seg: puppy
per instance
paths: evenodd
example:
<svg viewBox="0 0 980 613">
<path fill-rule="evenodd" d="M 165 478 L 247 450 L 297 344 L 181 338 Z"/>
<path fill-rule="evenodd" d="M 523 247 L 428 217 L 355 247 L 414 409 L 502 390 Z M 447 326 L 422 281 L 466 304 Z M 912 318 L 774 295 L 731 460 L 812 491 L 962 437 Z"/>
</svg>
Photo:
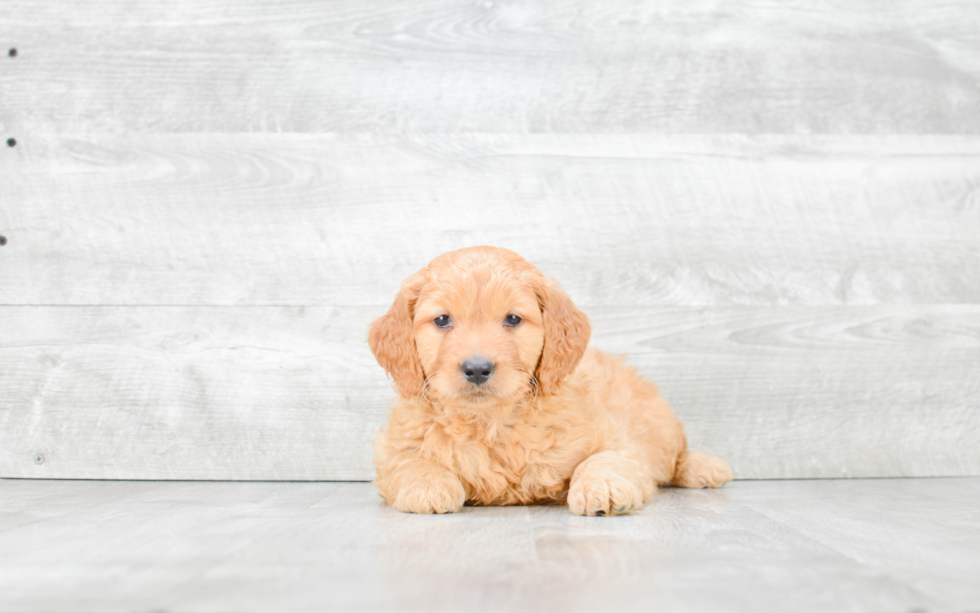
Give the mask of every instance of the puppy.
<svg viewBox="0 0 980 613">
<path fill-rule="evenodd" d="M 732 478 L 728 464 L 719 458 L 687 449 L 682 425 L 654 386 L 617 358 L 587 347 L 592 327 L 559 285 L 514 252 L 494 247 L 474 247 L 444 254 L 405 280 L 388 313 L 372 323 L 368 343 L 379 363 L 392 378 L 398 395 L 389 412 L 388 425 L 375 440 L 376 485 L 387 504 L 403 512 L 440 513 L 459 511 L 463 505 L 504 505 L 566 502 L 573 514 L 595 516 L 625 514 L 640 508 L 661 484 L 688 488 L 719 487 Z"/>
</svg>

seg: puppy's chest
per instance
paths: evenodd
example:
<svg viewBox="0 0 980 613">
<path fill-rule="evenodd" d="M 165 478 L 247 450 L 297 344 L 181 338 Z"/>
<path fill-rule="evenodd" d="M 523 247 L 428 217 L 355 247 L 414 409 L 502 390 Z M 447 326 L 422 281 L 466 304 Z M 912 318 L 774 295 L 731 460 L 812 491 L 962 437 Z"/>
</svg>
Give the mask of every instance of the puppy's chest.
<svg viewBox="0 0 980 613">
<path fill-rule="evenodd" d="M 565 432 L 552 426 L 529 423 L 510 423 L 498 422 L 489 424 L 486 428 L 454 428 L 448 430 L 454 463 L 454 468 L 467 490 L 469 502 L 475 504 L 517 504 L 563 500 L 579 453 L 568 447 Z"/>
</svg>

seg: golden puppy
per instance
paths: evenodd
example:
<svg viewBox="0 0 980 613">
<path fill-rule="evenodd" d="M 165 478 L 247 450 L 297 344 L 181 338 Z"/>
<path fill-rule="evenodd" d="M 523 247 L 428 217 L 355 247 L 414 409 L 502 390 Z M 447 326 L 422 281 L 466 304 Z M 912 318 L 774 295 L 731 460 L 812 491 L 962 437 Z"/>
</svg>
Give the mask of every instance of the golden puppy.
<svg viewBox="0 0 980 613">
<path fill-rule="evenodd" d="M 464 504 L 491 505 L 567 502 L 572 513 L 592 516 L 628 513 L 637 509 L 662 483 L 687 488 L 718 487 L 732 478 L 728 464 L 713 456 L 687 450 L 683 428 L 654 386 L 621 360 L 587 348 L 591 323 L 559 286 L 514 252 L 494 247 L 475 247 L 444 254 L 404 281 L 390 311 L 371 325 L 368 342 L 380 365 L 392 376 L 398 396 L 390 410 L 387 429 L 381 431 L 375 443 L 376 482 L 384 501 L 400 511 L 419 513 L 446 513 L 460 510 Z"/>
</svg>

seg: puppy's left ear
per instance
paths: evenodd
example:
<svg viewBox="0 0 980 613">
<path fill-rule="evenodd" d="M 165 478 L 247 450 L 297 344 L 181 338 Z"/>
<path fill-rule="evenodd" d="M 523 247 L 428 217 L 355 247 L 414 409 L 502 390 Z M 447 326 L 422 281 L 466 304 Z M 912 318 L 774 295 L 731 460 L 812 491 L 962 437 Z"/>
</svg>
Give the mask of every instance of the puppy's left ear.
<svg viewBox="0 0 980 613">
<path fill-rule="evenodd" d="M 546 279 L 538 293 L 542 311 L 544 330 L 544 344 L 536 375 L 543 394 L 554 394 L 558 390 L 563 380 L 573 371 L 580 361 L 587 347 L 591 332 L 591 325 L 586 315 L 576 307 L 560 285 L 551 279 Z"/>
<path fill-rule="evenodd" d="M 414 339 L 414 307 L 425 280 L 421 272 L 406 279 L 387 314 L 374 321 L 369 330 L 368 343 L 378 362 L 392 378 L 398 393 L 404 397 L 410 397 L 420 395 L 425 380 L 421 362 L 418 356 Z"/>
</svg>

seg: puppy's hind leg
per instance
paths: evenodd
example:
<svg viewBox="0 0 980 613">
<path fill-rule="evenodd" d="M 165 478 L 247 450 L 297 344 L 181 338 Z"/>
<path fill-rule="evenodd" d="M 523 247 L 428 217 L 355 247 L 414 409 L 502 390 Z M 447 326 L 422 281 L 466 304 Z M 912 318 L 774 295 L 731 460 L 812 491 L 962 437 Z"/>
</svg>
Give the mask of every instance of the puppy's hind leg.
<svg viewBox="0 0 980 613">
<path fill-rule="evenodd" d="M 670 485 L 685 488 L 716 488 L 721 486 L 732 479 L 731 467 L 724 460 L 705 453 L 693 451 L 684 451 L 679 456 L 674 475 Z"/>
</svg>

